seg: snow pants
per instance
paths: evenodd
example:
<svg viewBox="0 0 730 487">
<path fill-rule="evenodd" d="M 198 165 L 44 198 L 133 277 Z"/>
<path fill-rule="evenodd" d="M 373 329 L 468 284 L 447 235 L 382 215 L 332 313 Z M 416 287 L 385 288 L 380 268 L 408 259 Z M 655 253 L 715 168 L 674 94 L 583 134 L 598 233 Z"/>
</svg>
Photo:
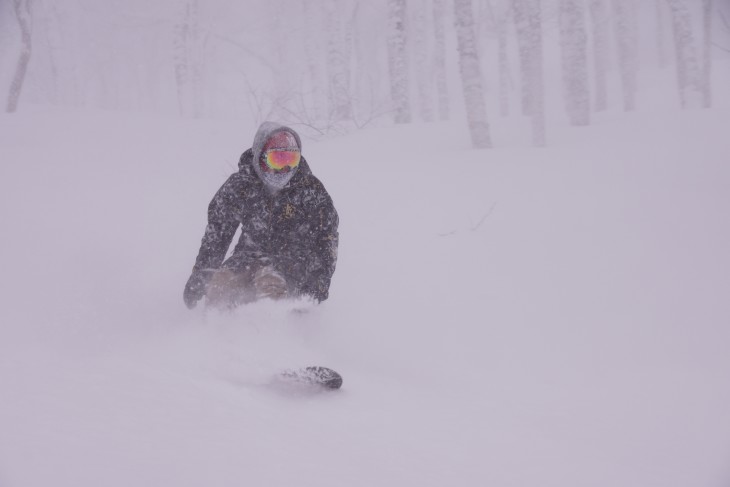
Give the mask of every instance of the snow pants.
<svg viewBox="0 0 730 487">
<path fill-rule="evenodd" d="M 214 272 L 206 287 L 207 305 L 222 308 L 233 308 L 239 305 L 250 303 L 262 298 L 268 298 L 276 300 L 286 298 L 291 294 L 285 278 L 270 266 L 259 268 L 247 268 L 241 271 L 235 271 L 224 267 Z"/>
</svg>

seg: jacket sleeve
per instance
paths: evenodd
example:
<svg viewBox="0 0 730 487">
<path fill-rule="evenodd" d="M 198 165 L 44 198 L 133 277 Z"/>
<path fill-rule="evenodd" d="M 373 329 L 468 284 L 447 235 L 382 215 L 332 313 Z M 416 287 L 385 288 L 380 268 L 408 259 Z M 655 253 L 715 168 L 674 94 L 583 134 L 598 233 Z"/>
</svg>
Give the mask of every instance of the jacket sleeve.
<svg viewBox="0 0 730 487">
<path fill-rule="evenodd" d="M 208 209 L 208 221 L 193 271 L 215 270 L 221 266 L 239 224 L 236 214 L 236 206 L 235 175 L 232 175 L 218 191 L 210 203 Z"/>
<path fill-rule="evenodd" d="M 332 201 L 328 194 L 322 189 L 324 193 L 322 199 L 316 210 L 317 214 L 317 225 L 315 235 L 313 251 L 307 267 L 309 277 L 305 286 L 304 292 L 311 295 L 318 300 L 322 301 L 327 299 L 332 276 L 335 272 L 338 252 L 339 236 L 338 230 L 339 218 Z"/>
</svg>

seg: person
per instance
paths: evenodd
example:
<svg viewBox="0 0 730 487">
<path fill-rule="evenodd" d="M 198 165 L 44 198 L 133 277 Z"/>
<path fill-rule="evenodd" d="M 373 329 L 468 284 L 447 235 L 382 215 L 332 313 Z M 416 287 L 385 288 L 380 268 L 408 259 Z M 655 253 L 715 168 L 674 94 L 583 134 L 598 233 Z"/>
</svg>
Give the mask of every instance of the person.
<svg viewBox="0 0 730 487">
<path fill-rule="evenodd" d="M 307 162 L 301 155 L 301 139 L 293 129 L 273 122 L 263 122 L 255 135 L 252 147 L 244 152 L 240 158 L 237 172 L 230 176 L 214 196 L 208 207 L 208 221 L 191 275 L 184 288 L 184 302 L 191 310 L 205 295 L 207 305 L 230 308 L 264 298 L 275 299 L 309 297 L 318 303 L 328 298 L 331 279 L 336 266 L 339 237 L 338 230 L 339 219 L 331 198 L 323 185 L 313 174 Z M 238 227 L 242 232 L 230 258 L 224 259 Z"/>
</svg>

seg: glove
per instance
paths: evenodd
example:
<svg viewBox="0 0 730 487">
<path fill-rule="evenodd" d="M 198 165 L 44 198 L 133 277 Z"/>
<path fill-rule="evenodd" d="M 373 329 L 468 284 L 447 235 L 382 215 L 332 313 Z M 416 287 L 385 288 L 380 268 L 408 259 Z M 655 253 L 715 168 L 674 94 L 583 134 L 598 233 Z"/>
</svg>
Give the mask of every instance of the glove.
<svg viewBox="0 0 730 487">
<path fill-rule="evenodd" d="M 205 273 L 200 271 L 193 271 L 185 286 L 183 297 L 186 305 L 189 309 L 193 309 L 197 303 L 205 294 L 207 282 L 207 277 Z"/>
<path fill-rule="evenodd" d="M 328 290 L 329 288 L 328 283 L 323 280 L 321 280 L 309 284 L 304 286 L 301 293 L 310 296 L 318 304 L 327 299 L 329 294 Z"/>
</svg>

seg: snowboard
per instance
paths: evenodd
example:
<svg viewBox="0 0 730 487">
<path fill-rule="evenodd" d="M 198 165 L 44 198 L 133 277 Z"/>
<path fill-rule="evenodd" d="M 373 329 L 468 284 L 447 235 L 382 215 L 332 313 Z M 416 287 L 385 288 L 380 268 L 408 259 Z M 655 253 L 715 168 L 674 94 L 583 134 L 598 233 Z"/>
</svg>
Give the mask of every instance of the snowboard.
<svg viewBox="0 0 730 487">
<path fill-rule="evenodd" d="M 280 373 L 279 379 L 284 382 L 302 386 L 309 387 L 333 390 L 340 389 L 343 382 L 342 376 L 337 372 L 330 368 L 319 366 L 309 366 L 298 369 L 292 369 L 286 370 Z"/>
</svg>

